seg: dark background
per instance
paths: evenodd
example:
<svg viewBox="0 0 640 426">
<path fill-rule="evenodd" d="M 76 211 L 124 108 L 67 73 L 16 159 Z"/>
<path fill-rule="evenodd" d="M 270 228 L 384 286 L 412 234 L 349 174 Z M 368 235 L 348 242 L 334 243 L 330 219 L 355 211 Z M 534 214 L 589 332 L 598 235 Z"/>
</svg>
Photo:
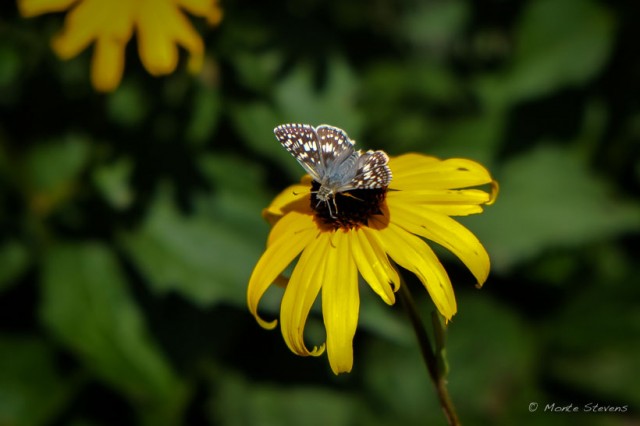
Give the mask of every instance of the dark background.
<svg viewBox="0 0 640 426">
<path fill-rule="evenodd" d="M 454 257 L 441 253 L 456 288 L 459 310 L 449 327 L 447 351 L 450 363 L 449 388 L 464 425 L 640 425 L 640 96 L 640 21 L 633 1 L 564 0 L 294 1 L 226 2 L 223 23 L 214 29 L 193 18 L 208 47 L 204 70 L 198 77 L 187 74 L 184 58 L 175 74 L 153 79 L 140 65 L 135 40 L 129 44 L 124 78 L 117 92 L 98 95 L 89 83 L 90 50 L 62 63 L 49 48 L 49 40 L 63 25 L 64 13 L 22 19 L 11 0 L 0 5 L 0 426 L 17 425 L 404 425 L 445 424 L 406 317 L 399 306 L 388 308 L 364 286 L 353 373 L 334 377 L 325 358 L 299 358 L 288 351 L 279 332 L 260 329 L 245 307 L 247 280 L 265 245 L 268 228 L 259 213 L 280 190 L 299 179 L 303 171 L 276 141 L 271 129 L 284 122 L 327 123 L 343 128 L 364 148 L 385 149 L 391 156 L 414 151 L 445 157 L 467 157 L 485 164 L 502 185 L 499 200 L 481 215 L 461 219 L 484 243 L 492 257 L 492 272 L 482 291 L 474 288 L 472 277 Z M 277 316 L 280 295 L 276 289 L 260 305 L 265 318 Z M 306 326 L 310 341 L 323 339 L 322 318 L 316 313 Z M 425 290 L 408 280 L 427 317 L 431 307 Z M 578 413 L 550 413 L 545 405 L 579 407 Z M 626 412 L 586 412 L 596 404 Z"/>
</svg>

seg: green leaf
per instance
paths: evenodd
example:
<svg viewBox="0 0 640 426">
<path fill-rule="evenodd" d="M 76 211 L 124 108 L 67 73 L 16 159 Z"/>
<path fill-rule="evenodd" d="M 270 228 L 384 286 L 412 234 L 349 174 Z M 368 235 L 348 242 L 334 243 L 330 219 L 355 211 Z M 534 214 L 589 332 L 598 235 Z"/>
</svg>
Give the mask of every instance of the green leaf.
<svg viewBox="0 0 640 426">
<path fill-rule="evenodd" d="M 381 336 L 389 341 L 402 345 L 412 344 L 414 339 L 412 331 L 404 317 L 399 317 L 393 307 L 386 305 L 371 289 L 367 284 L 362 281 L 360 285 L 361 291 L 361 302 L 359 316 L 359 327 L 367 332 L 377 336 Z M 317 309 L 320 314 L 321 309 Z"/>
<path fill-rule="evenodd" d="M 608 60 L 614 42 L 615 22 L 611 13 L 607 7 L 597 2 L 589 0 L 539 0 L 528 2 L 520 23 L 517 27 L 516 44 L 512 62 L 505 72 L 492 76 L 481 82 L 481 92 L 488 103 L 508 104 L 547 95 L 562 88 L 582 85 L 594 78 L 601 70 Z"/>
<path fill-rule="evenodd" d="M 375 340 L 365 347 L 362 361 L 354 367 L 367 373 L 364 376 L 364 384 L 373 401 L 384 401 L 383 406 L 374 408 L 378 419 L 378 424 L 385 425 L 404 424 L 408 425 L 431 424 L 437 425 L 445 424 L 442 410 L 439 406 L 437 396 L 414 337 L 412 341 L 402 345 L 393 344 L 382 340 Z"/>
<path fill-rule="evenodd" d="M 93 169 L 92 177 L 95 184 L 109 204 L 116 209 L 122 210 L 130 206 L 134 198 L 134 194 L 129 182 L 133 168 L 133 162 L 128 158 L 122 158 L 113 163 L 102 165 Z"/>
<path fill-rule="evenodd" d="M 486 208 L 482 215 L 462 219 L 469 228 L 476 233 L 491 255 L 493 271 L 504 273 L 517 264 L 532 259 L 547 249 L 579 247 L 589 242 L 610 238 L 623 233 L 640 229 L 640 203 L 614 196 L 606 184 L 593 174 L 582 159 L 571 150 L 547 145 L 543 145 L 506 163 L 503 169 L 497 175 L 500 186 L 500 193 L 495 204 Z"/>
<path fill-rule="evenodd" d="M 595 259 L 590 266 L 595 270 L 571 294 L 567 301 L 555 316 L 548 318 L 544 332 L 548 337 L 548 346 L 553 349 L 549 355 L 549 370 L 554 379 L 569 387 L 578 389 L 591 395 L 594 400 L 602 405 L 609 401 L 636 406 L 640 406 L 640 383 L 637 379 L 638 360 L 640 356 L 640 343 L 637 338 L 640 333 L 640 312 L 637 308 L 640 292 L 636 284 L 640 278 L 637 268 L 631 264 L 627 267 L 617 264 L 626 255 L 615 250 L 610 254 L 618 257 L 612 263 L 602 251 L 594 253 Z"/>
<path fill-rule="evenodd" d="M 526 409 L 528 403 L 534 400 L 539 393 L 534 386 L 535 373 L 534 368 L 537 356 L 533 331 L 527 327 L 517 313 L 509 308 L 488 298 L 482 291 L 469 290 L 457 296 L 459 311 L 448 327 L 446 352 L 448 357 L 450 373 L 448 377 L 449 389 L 463 422 L 471 424 L 497 423 L 497 419 L 506 420 L 501 424 L 511 424 L 510 419 L 531 416 Z M 473 398 L 465 397 L 472 394 Z"/>
<path fill-rule="evenodd" d="M 312 125 L 329 124 L 345 129 L 350 136 L 357 138 L 362 126 L 362 118 L 356 107 L 356 98 L 358 85 L 356 77 L 344 60 L 332 56 L 327 63 L 327 78 L 320 87 L 316 87 L 313 70 L 309 65 L 301 64 L 296 68 L 277 85 L 274 97 L 281 116 L 285 118 L 284 122 L 298 122 L 307 123 Z"/>
<path fill-rule="evenodd" d="M 250 274 L 262 251 L 266 240 L 267 225 L 260 220 L 260 207 L 252 206 L 248 199 L 227 194 L 209 202 L 208 211 L 211 215 L 198 212 L 189 216 L 181 214 L 172 203 L 169 193 L 165 190 L 160 192 L 150 209 L 149 215 L 140 229 L 120 234 L 120 240 L 138 268 L 148 281 L 151 288 L 160 295 L 173 290 L 183 295 L 193 302 L 203 306 L 226 302 L 245 307 L 246 303 L 246 287 Z M 204 210 L 205 201 L 201 200 L 198 204 Z"/>
<path fill-rule="evenodd" d="M 435 146 L 431 149 L 430 154 L 445 158 L 460 157 L 473 159 L 488 167 L 494 158 L 503 138 L 507 123 L 507 116 L 502 109 L 489 109 L 475 116 L 459 118 L 442 128 L 442 133 L 436 136 Z"/>
<path fill-rule="evenodd" d="M 176 376 L 146 329 L 143 316 L 128 290 L 126 281 L 114 255 L 106 246 L 96 243 L 56 244 L 46 252 L 43 265 L 41 319 L 54 336 L 100 378 L 129 397 L 138 409 L 143 422 L 150 424 L 175 424 L 180 417 L 186 389 Z"/>
<path fill-rule="evenodd" d="M 357 137 L 362 125 L 362 119 L 355 106 L 356 100 L 356 81 L 355 77 L 344 61 L 332 58 L 328 64 L 328 76 L 323 85 L 317 89 L 314 80 L 314 75 L 311 67 L 303 64 L 298 66 L 277 85 L 274 96 L 275 107 L 264 101 L 255 101 L 235 104 L 231 109 L 231 118 L 235 128 L 245 142 L 255 151 L 275 162 L 294 179 L 298 179 L 303 173 L 302 169 L 281 146 L 273 135 L 273 129 L 280 124 L 292 122 L 300 122 L 314 125 L 329 124 L 344 128 L 351 137 Z"/>
<path fill-rule="evenodd" d="M 29 254 L 24 245 L 16 241 L 9 241 L 0 247 L 0 292 L 12 285 L 17 278 L 24 272 L 29 264 L 30 258 Z"/>
<path fill-rule="evenodd" d="M 280 386 L 254 384 L 235 374 L 226 374 L 221 377 L 215 376 L 215 394 L 211 400 L 209 415 L 213 423 L 225 426 L 258 425 L 296 426 L 302 424 L 312 426 L 323 426 L 328 425 L 343 426 L 358 424 L 358 408 L 357 401 L 354 396 L 340 391 L 309 386 L 284 387 Z"/>
<path fill-rule="evenodd" d="M 84 168 L 89 158 L 89 143 L 85 137 L 68 133 L 65 137 L 36 145 L 31 148 L 24 160 L 24 171 L 28 184 L 35 192 L 52 195 L 65 190 Z"/>
<path fill-rule="evenodd" d="M 273 107 L 262 101 L 255 101 L 246 103 L 234 105 L 231 109 L 231 119 L 236 131 L 240 134 L 242 138 L 250 147 L 254 151 L 274 162 L 293 179 L 299 179 L 304 172 L 299 165 L 274 137 L 273 130 L 276 126 L 288 120 L 280 117 L 276 112 Z"/>
<path fill-rule="evenodd" d="M 218 127 L 220 117 L 222 110 L 222 100 L 220 91 L 216 88 L 200 85 L 192 100 L 193 104 L 193 111 L 189 122 L 186 128 L 186 139 L 194 144 L 201 145 L 209 141 L 212 135 Z"/>
<path fill-rule="evenodd" d="M 77 380 L 63 377 L 56 368 L 54 353 L 44 342 L 35 338 L 0 335 L 0 425 L 27 426 L 47 425 L 58 414 L 63 410 L 75 390 Z"/>
<path fill-rule="evenodd" d="M 494 417 L 506 416 L 512 405 L 505 403 L 496 405 L 494 401 L 499 401 L 506 389 L 519 389 L 507 395 L 517 401 L 526 401 L 532 394 L 533 361 L 535 357 L 533 344 L 519 318 L 511 311 L 482 297 L 481 293 L 475 292 L 472 297 L 465 297 L 469 292 L 458 295 L 459 312 L 449 324 L 446 331 L 445 347 L 448 369 L 447 384 L 451 397 L 463 424 L 489 424 Z M 375 400 L 385 401 L 385 407 L 381 414 L 389 418 L 384 424 L 447 424 L 414 335 L 412 342 L 400 345 L 379 340 L 367 346 L 364 363 L 358 364 L 357 368 L 366 371 L 365 385 Z M 431 329 L 429 317 L 434 308 L 431 302 L 424 299 L 418 299 L 422 320 L 427 326 L 432 345 L 437 339 Z M 525 408 L 524 414 L 529 415 Z"/>
<path fill-rule="evenodd" d="M 245 49 L 234 49 L 232 59 L 234 63 L 237 74 L 237 78 L 246 86 L 258 91 L 266 92 L 273 87 L 275 77 L 282 62 L 282 55 L 280 51 L 273 50 L 261 51 L 249 51 Z"/>
<path fill-rule="evenodd" d="M 108 114 L 113 121 L 119 125 L 126 127 L 132 127 L 141 123 L 147 116 L 150 108 L 148 95 L 144 93 L 143 86 L 130 80 L 125 80 L 115 91 L 107 96 L 107 101 L 106 105 Z"/>
<path fill-rule="evenodd" d="M 438 148 L 448 146 L 447 133 L 459 127 L 460 123 L 434 116 L 429 111 L 433 109 L 455 110 L 465 103 L 465 89 L 461 81 L 447 68 L 431 60 L 423 59 L 403 62 L 400 67 L 396 60 L 380 61 L 370 66 L 363 79 L 362 98 L 361 104 L 367 119 L 367 126 L 371 140 L 366 141 L 368 147 L 377 148 L 386 148 L 392 153 Z M 467 149 L 474 149 L 479 142 L 475 133 L 473 137 L 462 141 Z"/>
<path fill-rule="evenodd" d="M 462 32 L 470 16 L 470 3 L 458 0 L 451 1 L 441 1 L 418 3 L 405 14 L 402 24 L 398 30 L 417 46 L 422 47 L 432 48 L 432 54 L 444 53 L 457 36 Z"/>
<path fill-rule="evenodd" d="M 16 86 L 16 80 L 20 74 L 23 67 L 23 61 L 17 47 L 7 43 L 5 38 L 0 44 L 0 89 L 2 90 L 3 94 L 0 104 L 4 104 L 7 100 L 5 97 L 11 92 L 12 86 Z M 14 97 L 11 95 L 10 99 Z"/>
</svg>

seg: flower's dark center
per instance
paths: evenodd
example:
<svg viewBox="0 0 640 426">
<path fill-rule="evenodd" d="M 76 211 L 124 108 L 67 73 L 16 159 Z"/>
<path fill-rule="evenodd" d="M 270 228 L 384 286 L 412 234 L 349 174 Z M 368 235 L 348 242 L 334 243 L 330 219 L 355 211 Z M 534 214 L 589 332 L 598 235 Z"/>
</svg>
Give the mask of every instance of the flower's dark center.
<svg viewBox="0 0 640 426">
<path fill-rule="evenodd" d="M 367 225 L 370 217 L 374 215 L 378 215 L 382 214 L 382 206 L 386 196 L 387 188 L 373 189 L 358 189 L 337 193 L 326 201 L 320 200 L 317 196 L 317 192 L 321 186 L 317 181 L 312 181 L 312 189 L 310 201 L 312 210 L 314 211 L 316 216 L 322 223 L 335 229 L 340 228 L 350 229 L 360 225 Z"/>
</svg>

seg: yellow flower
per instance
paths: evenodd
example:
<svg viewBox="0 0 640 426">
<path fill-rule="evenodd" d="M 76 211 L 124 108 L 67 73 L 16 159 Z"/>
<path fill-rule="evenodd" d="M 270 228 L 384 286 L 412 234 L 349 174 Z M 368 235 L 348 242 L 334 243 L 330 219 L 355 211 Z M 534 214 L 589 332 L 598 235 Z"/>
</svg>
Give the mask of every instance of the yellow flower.
<svg viewBox="0 0 640 426">
<path fill-rule="evenodd" d="M 132 36 L 135 28 L 138 44 L 139 55 L 144 66 L 154 76 L 169 74 L 175 70 L 178 60 L 178 44 L 190 53 L 189 69 L 195 72 L 199 70 L 203 61 L 204 47 L 200 37 L 182 11 L 183 9 L 192 14 L 206 18 L 209 24 L 214 25 L 218 24 L 223 16 L 217 0 L 17 0 L 21 16 L 28 17 L 71 9 L 66 17 L 64 29 L 52 40 L 52 47 L 59 57 L 66 60 L 75 56 L 95 41 L 92 61 L 91 80 L 96 90 L 106 92 L 114 90 L 120 83 L 124 68 L 125 48 Z"/>
<path fill-rule="evenodd" d="M 300 255 L 286 286 L 280 308 L 281 331 L 288 347 L 296 354 L 317 356 L 324 352 L 325 344 L 308 350 L 303 337 L 303 330 L 312 305 L 321 291 L 322 312 L 326 333 L 326 351 L 334 374 L 351 371 L 353 362 L 353 340 L 358 320 L 359 302 L 358 274 L 389 305 L 393 304 L 401 281 L 393 263 L 415 274 L 425 287 L 440 313 L 448 320 L 456 313 L 456 301 L 449 277 L 431 248 L 422 238 L 430 240 L 446 248 L 462 260 L 481 286 L 487 278 L 490 266 L 488 254 L 477 238 L 468 230 L 450 217 L 479 213 L 496 198 L 497 184 L 482 165 L 467 159 L 442 160 L 420 154 L 412 153 L 389 159 L 393 178 L 388 189 L 362 189 L 336 194 L 334 209 L 341 213 L 331 215 L 326 203 L 318 203 L 315 192 L 319 185 L 308 176 L 279 194 L 262 214 L 274 226 L 268 238 L 266 250 L 256 265 L 249 282 L 247 297 L 249 309 L 261 326 L 270 330 L 276 326 L 277 320 L 269 322 L 261 318 L 257 311 L 261 297 L 287 266 Z M 491 184 L 492 193 L 472 187 Z"/>
</svg>

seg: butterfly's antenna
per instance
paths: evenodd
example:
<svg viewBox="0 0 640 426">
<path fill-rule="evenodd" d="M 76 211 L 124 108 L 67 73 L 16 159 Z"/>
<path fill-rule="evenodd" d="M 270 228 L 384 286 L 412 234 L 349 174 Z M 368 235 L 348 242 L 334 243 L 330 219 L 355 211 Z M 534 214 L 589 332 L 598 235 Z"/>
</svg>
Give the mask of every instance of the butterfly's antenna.
<svg viewBox="0 0 640 426">
<path fill-rule="evenodd" d="M 364 200 L 353 195 L 347 192 L 343 192 L 342 195 L 344 196 L 353 198 L 359 201 L 364 201 Z"/>
</svg>

